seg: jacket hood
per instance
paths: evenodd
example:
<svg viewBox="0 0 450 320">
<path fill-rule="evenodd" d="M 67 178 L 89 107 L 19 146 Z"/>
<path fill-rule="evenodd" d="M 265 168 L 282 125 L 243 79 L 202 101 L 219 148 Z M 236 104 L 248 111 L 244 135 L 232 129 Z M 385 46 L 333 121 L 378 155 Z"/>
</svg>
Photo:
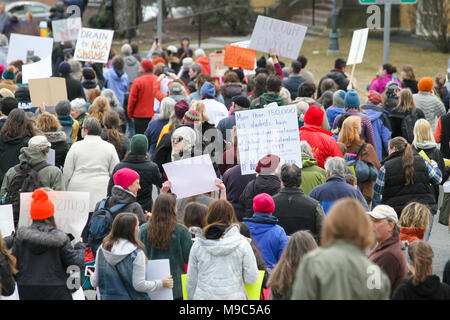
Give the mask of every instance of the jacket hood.
<svg viewBox="0 0 450 320">
<path fill-rule="evenodd" d="M 111 194 L 116 203 L 124 203 L 128 204 L 131 203 L 136 202 L 136 197 L 129 191 L 120 186 L 116 185 L 114 185 L 111 191 Z"/>
<path fill-rule="evenodd" d="M 114 266 L 121 262 L 124 259 L 137 248 L 136 246 L 127 240 L 123 239 L 119 239 L 113 246 L 111 250 L 112 251 L 108 251 L 101 246 L 101 250 L 102 250 L 106 261 L 110 264 Z"/>
<path fill-rule="evenodd" d="M 429 297 L 439 290 L 441 284 L 440 279 L 437 275 L 429 275 L 425 280 L 425 281 L 421 283 L 417 286 L 414 286 L 411 281 L 411 284 L 412 290 L 417 294 L 415 295 Z"/>
<path fill-rule="evenodd" d="M 59 248 L 63 246 L 65 242 L 69 240 L 68 236 L 63 232 L 49 225 L 41 223 L 37 223 L 27 227 L 20 227 L 17 231 L 17 238 L 22 242 L 27 244 L 33 253 L 38 255 L 42 254 L 50 249 L 55 248 Z"/>
<path fill-rule="evenodd" d="M 98 85 L 95 81 L 91 80 L 84 80 L 82 83 L 83 88 L 88 89 L 95 89 L 97 86 Z"/>
<path fill-rule="evenodd" d="M 248 227 L 253 237 L 257 238 L 262 235 L 266 233 L 275 226 L 278 222 L 278 218 L 275 217 L 269 214 L 263 213 L 255 213 L 252 217 L 243 219 L 245 223 Z"/>
<path fill-rule="evenodd" d="M 25 137 L 24 135 L 22 136 L 8 137 L 6 138 L 2 135 L 0 135 L 5 144 L 13 145 L 17 145 L 23 142 L 23 141 Z"/>
<path fill-rule="evenodd" d="M 47 160 L 43 153 L 36 149 L 28 147 L 25 147 L 20 150 L 19 160 L 21 167 L 25 168 L 28 167 L 33 167 L 40 163 Z"/>
<path fill-rule="evenodd" d="M 124 62 L 126 67 L 135 67 L 139 65 L 139 64 L 138 60 L 133 56 L 132 55 L 128 56 L 125 56 L 124 58 Z"/>
<path fill-rule="evenodd" d="M 224 231 L 222 237 L 217 240 L 212 240 L 206 239 L 204 235 L 201 232 L 200 228 L 193 228 L 189 229 L 192 230 L 196 236 L 196 240 L 210 255 L 215 256 L 225 256 L 230 254 L 237 249 L 237 248 L 241 243 L 242 239 L 247 239 L 241 235 L 239 229 L 238 225 L 231 225 L 228 229 Z"/>
<path fill-rule="evenodd" d="M 435 142 L 429 141 L 423 141 L 425 142 L 417 143 L 414 145 L 419 149 L 425 149 L 423 150 L 433 149 L 437 147 L 437 144 Z"/>
<path fill-rule="evenodd" d="M 297 97 L 294 101 L 293 103 L 304 102 L 305 102 L 309 105 L 316 105 L 317 103 L 315 99 L 308 97 Z"/>
<path fill-rule="evenodd" d="M 257 213 L 259 212 L 253 214 L 253 216 L 249 218 L 244 218 L 244 221 L 248 222 L 252 222 L 262 224 L 267 224 L 274 225 L 278 223 L 278 218 L 277 218 L 270 214 L 266 213 Z"/>
<path fill-rule="evenodd" d="M 317 160 L 313 158 L 306 154 L 302 153 L 302 167 L 304 168 L 308 167 L 317 166 Z"/>
<path fill-rule="evenodd" d="M 274 102 L 278 104 L 280 103 L 284 100 L 281 96 L 274 94 L 265 93 L 261 95 L 260 98 L 262 104 L 269 104 Z"/>
<path fill-rule="evenodd" d="M 382 116 L 383 112 L 384 111 L 378 110 L 377 110 L 374 108 L 363 108 L 364 114 L 368 115 L 371 121 L 372 122 L 377 119 L 378 119 Z M 364 105 L 367 107 L 374 107 L 376 106 L 370 105 Z M 363 107 L 362 105 L 361 107 Z"/>
<path fill-rule="evenodd" d="M 64 131 L 60 131 L 59 129 L 59 131 L 49 132 L 45 132 L 44 134 L 49 142 L 52 143 L 60 142 L 62 141 L 66 141 L 66 135 Z"/>
</svg>

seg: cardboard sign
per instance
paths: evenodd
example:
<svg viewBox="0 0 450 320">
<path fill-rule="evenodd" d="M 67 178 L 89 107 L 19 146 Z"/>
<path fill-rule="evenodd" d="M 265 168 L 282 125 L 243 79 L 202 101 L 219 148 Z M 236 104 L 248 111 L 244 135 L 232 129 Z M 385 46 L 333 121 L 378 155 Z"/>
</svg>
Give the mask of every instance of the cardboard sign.
<svg viewBox="0 0 450 320">
<path fill-rule="evenodd" d="M 232 46 L 227 44 L 226 47 L 224 60 L 224 64 L 229 67 L 236 68 L 249 69 L 253 69 L 254 67 L 256 56 L 256 51 L 252 49 L 242 48 L 244 47 Z"/>
<path fill-rule="evenodd" d="M 82 22 L 80 16 L 75 18 L 71 18 L 59 20 L 52 21 L 52 26 L 53 38 L 55 42 L 64 42 L 68 41 L 77 40 L 79 32 L 82 27 Z"/>
<path fill-rule="evenodd" d="M 29 80 L 29 86 L 31 101 L 33 107 L 38 107 L 44 104 L 47 106 L 52 107 L 56 106 L 57 103 L 62 100 L 67 100 L 66 80 L 64 78 L 52 77 L 54 78 L 32 79 Z"/>
<path fill-rule="evenodd" d="M 27 63 L 32 56 L 38 56 L 41 60 L 48 57 L 52 55 L 53 43 L 53 38 L 47 38 L 13 33 L 11 34 L 7 59 L 8 64 L 16 60 L 21 60 Z"/>
<path fill-rule="evenodd" d="M 229 69 L 225 66 L 224 61 L 225 57 L 225 53 L 215 53 L 209 55 L 211 74 L 212 75 L 210 76 L 219 78 L 224 76 L 225 72 Z"/>
<path fill-rule="evenodd" d="M 268 107 L 261 109 L 249 110 L 236 112 L 236 124 L 241 167 L 241 171 L 242 175 L 253 174 L 260 159 L 269 154 L 273 154 L 277 155 L 288 163 L 294 163 L 301 168 L 302 166 L 301 150 L 298 124 L 297 105 L 290 105 L 288 106 L 282 106 Z"/>
<path fill-rule="evenodd" d="M 75 50 L 74 58 L 75 60 L 91 62 L 98 63 L 107 63 L 109 57 L 111 45 L 113 39 L 114 31 L 112 30 L 93 29 L 87 28 L 81 28 L 78 35 L 77 40 L 77 44 Z"/>
<path fill-rule="evenodd" d="M 77 241 L 80 237 L 83 230 L 87 222 L 89 213 L 90 197 L 89 192 L 75 192 L 53 191 L 47 193 L 55 208 L 54 218 L 58 229 L 66 233 L 72 234 Z M 30 214 L 31 197 L 32 193 L 20 193 L 20 207 L 19 226 L 30 226 L 32 222 Z"/>
<path fill-rule="evenodd" d="M 368 32 L 369 30 L 370 29 L 367 28 L 363 29 L 355 30 L 353 34 L 351 46 L 349 54 L 347 61 L 347 65 L 359 64 L 362 63 L 364 55 L 368 37 Z"/>
<path fill-rule="evenodd" d="M 32 79 L 48 78 L 52 76 L 52 58 L 53 57 L 49 56 L 37 62 L 23 65 L 22 68 L 22 83 L 27 84 L 31 78 Z"/>
<path fill-rule="evenodd" d="M 15 231 L 14 224 L 13 213 L 13 209 L 11 204 L 7 205 L 0 205 L 0 236 L 5 237 L 10 235 Z"/>
<path fill-rule="evenodd" d="M 256 22 L 251 38 L 249 48 L 259 51 L 269 53 L 269 49 L 275 48 L 278 56 L 289 58 L 294 60 L 298 58 L 308 27 L 288 22 L 259 15 Z"/>
</svg>

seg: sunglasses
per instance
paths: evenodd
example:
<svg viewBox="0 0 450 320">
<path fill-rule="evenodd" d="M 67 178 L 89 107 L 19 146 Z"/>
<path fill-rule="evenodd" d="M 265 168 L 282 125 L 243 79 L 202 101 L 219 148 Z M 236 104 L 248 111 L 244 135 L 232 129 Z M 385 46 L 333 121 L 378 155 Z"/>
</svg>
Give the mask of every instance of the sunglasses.
<svg viewBox="0 0 450 320">
<path fill-rule="evenodd" d="M 183 138 L 181 137 L 173 137 L 172 140 L 172 142 L 177 143 L 181 143 L 179 142 L 183 141 Z"/>
</svg>

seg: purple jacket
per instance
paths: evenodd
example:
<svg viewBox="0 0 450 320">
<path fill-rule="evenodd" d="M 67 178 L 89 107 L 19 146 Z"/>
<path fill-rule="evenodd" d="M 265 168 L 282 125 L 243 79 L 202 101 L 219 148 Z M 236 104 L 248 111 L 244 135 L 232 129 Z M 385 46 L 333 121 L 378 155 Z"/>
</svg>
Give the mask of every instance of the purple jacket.
<svg viewBox="0 0 450 320">
<path fill-rule="evenodd" d="M 387 84 L 388 83 L 392 81 L 394 81 L 398 84 L 401 89 L 402 87 L 402 86 L 401 82 L 397 81 L 399 80 L 391 74 L 383 74 L 377 78 L 369 89 L 370 90 L 374 90 L 381 94 L 383 94 Z"/>
<path fill-rule="evenodd" d="M 377 149 L 376 142 L 374 133 L 371 121 L 369 116 L 365 114 L 360 112 L 356 108 L 352 108 L 350 109 L 349 109 L 343 114 L 336 117 L 333 125 L 333 129 L 336 129 L 339 119 L 344 115 L 359 116 L 361 119 L 361 132 L 360 137 L 373 146 L 376 151 Z"/>
</svg>

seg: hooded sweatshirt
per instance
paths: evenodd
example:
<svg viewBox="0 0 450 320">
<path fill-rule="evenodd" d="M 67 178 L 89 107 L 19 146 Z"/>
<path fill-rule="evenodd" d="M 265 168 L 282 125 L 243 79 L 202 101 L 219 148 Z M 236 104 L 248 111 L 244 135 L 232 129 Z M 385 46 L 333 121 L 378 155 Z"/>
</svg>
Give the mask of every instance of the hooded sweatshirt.
<svg viewBox="0 0 450 320">
<path fill-rule="evenodd" d="M 326 183 L 326 170 L 317 166 L 317 160 L 302 152 L 302 168 L 301 172 L 302 180 L 300 188 L 307 196 L 316 186 Z"/>
<path fill-rule="evenodd" d="M 0 181 L 3 181 L 4 176 L 9 169 L 19 163 L 18 158 L 20 151 L 22 147 L 28 147 L 28 142 L 30 138 L 28 135 L 23 135 L 12 137 L 6 137 L 0 132 L 0 152 L 1 156 L 0 167 Z"/>
<path fill-rule="evenodd" d="M 211 75 L 210 66 L 210 62 L 207 56 L 201 56 L 197 58 L 195 62 L 196 64 L 200 64 L 202 66 L 202 70 L 201 72 L 202 74 L 206 74 Z"/>
<path fill-rule="evenodd" d="M 278 106 L 288 105 L 288 103 L 285 99 L 280 96 L 276 94 L 267 93 L 263 93 L 260 97 L 255 99 L 251 102 L 250 109 L 252 109 L 263 108 L 265 105 L 276 102 Z"/>
<path fill-rule="evenodd" d="M 450 300 L 450 286 L 444 283 L 440 283 L 440 278 L 436 275 L 429 275 L 423 282 L 416 286 L 413 284 L 411 279 L 408 279 L 398 286 L 392 297 L 393 300 Z"/>
<path fill-rule="evenodd" d="M 129 82 L 131 83 L 139 76 L 139 72 L 138 72 L 140 64 L 139 62 L 134 56 L 130 55 L 131 56 L 125 56 L 124 59 L 124 72 L 127 74 Z"/>
<path fill-rule="evenodd" d="M 115 68 L 111 68 L 104 72 L 105 83 L 105 87 L 113 90 L 116 96 L 119 101 L 120 105 L 124 105 L 124 100 L 125 94 L 129 88 L 129 82 L 128 75 L 123 71 L 113 69 Z"/>
</svg>

